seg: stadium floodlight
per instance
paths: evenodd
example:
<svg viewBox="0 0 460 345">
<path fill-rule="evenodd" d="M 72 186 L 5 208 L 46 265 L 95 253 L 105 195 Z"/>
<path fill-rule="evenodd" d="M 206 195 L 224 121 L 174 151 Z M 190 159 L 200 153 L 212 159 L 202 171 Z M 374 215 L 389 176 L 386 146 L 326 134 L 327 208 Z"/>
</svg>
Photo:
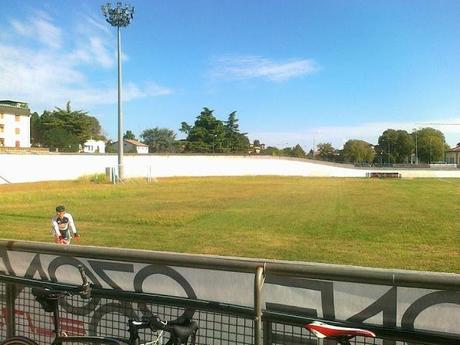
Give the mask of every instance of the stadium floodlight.
<svg viewBox="0 0 460 345">
<path fill-rule="evenodd" d="M 134 7 L 127 4 L 122 5 L 119 1 L 115 7 L 114 7 L 109 3 L 102 5 L 102 12 L 105 17 L 107 22 L 113 26 L 117 27 L 117 31 L 118 37 L 117 41 L 118 47 L 118 177 L 121 181 L 124 177 L 123 160 L 123 127 L 122 104 L 122 83 L 121 48 L 121 27 L 127 27 L 133 19 Z"/>
</svg>

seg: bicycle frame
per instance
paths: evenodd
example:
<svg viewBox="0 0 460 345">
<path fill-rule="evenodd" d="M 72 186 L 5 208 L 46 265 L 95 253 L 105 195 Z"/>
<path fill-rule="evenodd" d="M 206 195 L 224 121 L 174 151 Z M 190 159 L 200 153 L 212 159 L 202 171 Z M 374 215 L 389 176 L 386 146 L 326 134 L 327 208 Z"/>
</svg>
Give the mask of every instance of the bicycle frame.
<svg viewBox="0 0 460 345">
<path fill-rule="evenodd" d="M 105 337 L 97 336 L 71 336 L 63 335 L 60 329 L 59 314 L 59 297 L 57 297 L 56 300 L 50 299 L 53 303 L 53 324 L 55 337 L 51 344 L 54 345 L 62 345 L 63 343 L 76 342 L 103 344 L 124 345 L 129 345 L 130 343 L 124 339 L 118 338 Z M 62 295 L 63 298 L 66 295 Z"/>
<path fill-rule="evenodd" d="M 148 328 L 153 332 L 159 332 L 155 340 L 147 343 L 147 345 L 156 345 L 162 338 L 165 331 L 169 333 L 170 337 L 167 344 L 179 345 L 187 342 L 190 336 L 192 337 L 192 345 L 194 345 L 198 324 L 190 319 L 182 318 L 172 321 L 169 323 L 161 320 L 156 316 L 145 317 L 140 321 L 130 319 L 128 322 L 130 335 L 129 340 L 114 337 L 82 336 L 68 336 L 60 331 L 59 300 L 67 296 L 79 294 L 81 298 L 87 299 L 90 298 L 92 289 L 91 285 L 87 280 L 83 267 L 78 266 L 82 280 L 82 286 L 67 292 L 45 288 L 40 288 L 32 289 L 32 293 L 40 304 L 45 312 L 53 312 L 53 323 L 55 338 L 51 345 L 59 345 L 70 342 L 99 343 L 121 345 L 140 345 L 139 330 Z"/>
</svg>

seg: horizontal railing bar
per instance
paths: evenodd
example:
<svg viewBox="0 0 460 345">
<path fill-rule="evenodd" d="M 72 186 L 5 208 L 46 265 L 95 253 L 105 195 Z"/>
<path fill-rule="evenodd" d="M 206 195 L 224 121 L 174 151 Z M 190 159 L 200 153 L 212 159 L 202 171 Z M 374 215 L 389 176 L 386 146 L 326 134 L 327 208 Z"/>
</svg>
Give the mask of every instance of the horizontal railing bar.
<svg viewBox="0 0 460 345">
<path fill-rule="evenodd" d="M 276 275 L 313 279 L 352 282 L 407 287 L 415 287 L 428 289 L 449 290 L 460 291 L 460 274 L 373 268 L 354 266 L 301 262 L 297 262 L 205 255 L 164 252 L 130 249 L 82 246 L 64 246 L 46 243 L 24 241 L 0 240 L 0 246 L 12 251 L 21 251 L 62 256 L 69 256 L 128 262 L 164 264 L 164 265 L 248 273 L 255 274 L 258 267 L 265 266 L 265 274 L 268 279 L 272 275 Z"/>
<path fill-rule="evenodd" d="M 228 271 L 255 273 L 257 267 L 263 265 L 260 260 L 252 259 L 229 257 L 223 257 L 207 255 L 189 254 L 132 249 L 116 248 L 85 246 L 65 246 L 47 243 L 23 241 L 0 240 L 0 247 L 5 247 L 9 250 L 45 254 L 52 254 L 62 256 L 68 256 L 108 260 L 130 262 L 164 264 L 170 266 L 177 266 Z"/>
<path fill-rule="evenodd" d="M 266 276 L 275 275 L 314 279 L 351 282 L 406 287 L 415 287 L 427 289 L 451 290 L 460 291 L 460 274 L 402 270 L 392 269 L 369 268 L 365 267 L 315 263 L 279 262 L 272 261 L 266 263 Z"/>
<path fill-rule="evenodd" d="M 167 295 L 139 292 L 133 292 L 114 289 L 109 289 L 93 287 L 91 293 L 92 297 L 100 297 L 127 300 L 133 302 L 146 302 L 162 304 L 185 308 L 189 307 L 213 312 L 218 311 L 233 315 L 244 316 L 250 318 L 254 318 L 254 311 L 252 308 L 223 303 L 183 297 L 176 297 Z M 48 281 L 43 281 L 26 278 L 11 276 L 0 274 L 0 282 L 2 282 L 30 287 L 48 287 L 53 289 L 67 291 L 76 287 L 75 285 L 65 284 Z"/>
<path fill-rule="evenodd" d="M 127 300 L 133 302 L 147 302 L 170 305 L 185 308 L 195 308 L 201 310 L 216 312 L 217 311 L 240 316 L 245 316 L 249 318 L 254 318 L 254 310 L 251 308 L 228 304 L 217 302 L 181 297 L 174 297 L 166 295 L 156 294 L 151 294 L 136 292 L 127 292 L 119 290 L 115 290 L 98 288 L 93 288 L 93 295 L 106 298 L 111 297 L 111 298 Z"/>
</svg>

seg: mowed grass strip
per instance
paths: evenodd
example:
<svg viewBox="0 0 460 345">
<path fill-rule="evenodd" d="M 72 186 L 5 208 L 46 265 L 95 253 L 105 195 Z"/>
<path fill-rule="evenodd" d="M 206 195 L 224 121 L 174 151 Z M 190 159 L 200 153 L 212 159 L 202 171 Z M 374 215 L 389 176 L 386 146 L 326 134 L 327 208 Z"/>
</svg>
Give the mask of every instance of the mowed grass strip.
<svg viewBox="0 0 460 345">
<path fill-rule="evenodd" d="M 94 184 L 82 181 L 0 185 L 0 238 L 51 242 L 50 221 L 56 205 L 63 204 L 73 214 L 82 237 L 79 244 L 180 252 L 306 261 L 378 267 L 453 272 L 460 273 L 460 180 L 448 179 L 379 180 L 375 179 L 276 177 L 218 177 L 214 178 L 174 178 L 160 179 L 155 183 L 132 181 L 122 185 Z"/>
</svg>

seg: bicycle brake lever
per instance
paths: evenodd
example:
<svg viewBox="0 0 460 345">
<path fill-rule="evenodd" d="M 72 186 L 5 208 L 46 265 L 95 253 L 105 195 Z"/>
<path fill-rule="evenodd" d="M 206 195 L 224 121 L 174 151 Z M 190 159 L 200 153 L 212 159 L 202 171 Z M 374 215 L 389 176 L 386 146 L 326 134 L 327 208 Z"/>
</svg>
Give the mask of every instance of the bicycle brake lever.
<svg viewBox="0 0 460 345">
<path fill-rule="evenodd" d="M 90 283 L 88 282 L 84 269 L 82 265 L 79 265 L 78 268 L 83 282 L 80 288 L 80 290 L 79 294 L 82 299 L 87 299 L 91 298 L 91 293 L 92 287 Z"/>
</svg>

